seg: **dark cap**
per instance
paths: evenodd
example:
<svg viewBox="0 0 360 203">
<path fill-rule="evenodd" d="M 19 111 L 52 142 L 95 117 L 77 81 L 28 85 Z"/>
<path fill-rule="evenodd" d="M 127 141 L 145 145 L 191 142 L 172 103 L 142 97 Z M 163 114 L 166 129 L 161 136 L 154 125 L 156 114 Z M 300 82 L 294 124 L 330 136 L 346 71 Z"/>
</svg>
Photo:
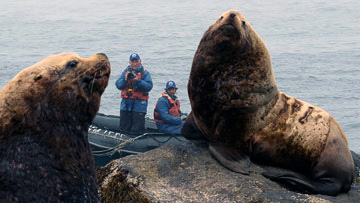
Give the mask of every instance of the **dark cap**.
<svg viewBox="0 0 360 203">
<path fill-rule="evenodd" d="M 136 60 L 140 60 L 140 56 L 136 53 L 132 53 L 134 54 L 131 54 L 129 58 L 131 60 L 129 61 Z"/>
<path fill-rule="evenodd" d="M 177 89 L 176 86 L 175 82 L 173 81 L 169 81 L 166 83 L 166 87 L 165 90 L 168 90 L 169 88 L 173 88 Z"/>
</svg>

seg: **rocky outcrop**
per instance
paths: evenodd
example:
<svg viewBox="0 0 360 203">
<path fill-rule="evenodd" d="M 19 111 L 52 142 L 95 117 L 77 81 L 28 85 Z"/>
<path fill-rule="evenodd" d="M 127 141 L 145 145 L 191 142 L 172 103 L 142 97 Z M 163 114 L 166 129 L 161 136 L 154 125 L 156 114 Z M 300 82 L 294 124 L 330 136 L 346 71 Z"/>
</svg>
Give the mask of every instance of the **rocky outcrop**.
<svg viewBox="0 0 360 203">
<path fill-rule="evenodd" d="M 113 161 L 104 167 L 97 170 L 98 176 L 99 193 L 101 202 L 358 202 L 360 198 L 360 180 L 359 175 L 360 158 L 357 154 L 353 153 L 355 164 L 357 165 L 355 182 L 348 193 L 341 194 L 336 197 L 321 195 L 312 195 L 297 193 L 265 178 L 260 174 L 265 170 L 279 170 L 272 167 L 261 167 L 252 163 L 251 170 L 251 174 L 247 176 L 232 172 L 220 165 L 208 152 L 206 143 L 196 143 L 186 142 L 186 143 L 175 145 L 166 145 L 151 151 L 138 155 L 129 156 Z"/>
</svg>

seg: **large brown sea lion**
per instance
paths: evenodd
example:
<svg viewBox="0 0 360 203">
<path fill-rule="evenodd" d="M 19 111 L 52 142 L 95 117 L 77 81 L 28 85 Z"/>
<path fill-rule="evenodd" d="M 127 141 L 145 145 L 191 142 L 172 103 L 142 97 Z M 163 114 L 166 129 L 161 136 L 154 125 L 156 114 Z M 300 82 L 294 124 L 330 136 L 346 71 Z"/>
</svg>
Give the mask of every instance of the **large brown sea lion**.
<svg viewBox="0 0 360 203">
<path fill-rule="evenodd" d="M 272 180 L 291 185 L 302 192 L 335 195 L 349 190 L 353 179 L 354 167 L 353 162 L 346 138 L 342 130 L 333 117 L 323 110 L 315 106 L 287 95 L 278 91 L 275 81 L 269 52 L 264 43 L 243 15 L 237 11 L 230 10 L 219 17 L 214 24 L 210 26 L 203 36 L 194 57 L 188 85 L 188 92 L 192 109 L 192 117 L 183 127 L 183 135 L 189 139 L 193 138 L 191 133 L 193 126 L 192 119 L 209 142 L 210 153 L 222 164 L 233 171 L 245 174 L 249 173 L 250 160 L 256 163 L 291 169 L 289 173 L 277 174 L 269 172 L 262 174 Z"/>
<path fill-rule="evenodd" d="M 94 163 L 91 150 L 87 139 L 89 126 L 99 108 L 101 96 L 108 83 L 110 72 L 110 64 L 105 54 L 97 54 L 89 58 L 81 58 L 75 54 L 62 54 L 51 56 L 23 70 L 12 79 L 0 92 L 0 198 L 2 202 L 98 202 Z"/>
</svg>

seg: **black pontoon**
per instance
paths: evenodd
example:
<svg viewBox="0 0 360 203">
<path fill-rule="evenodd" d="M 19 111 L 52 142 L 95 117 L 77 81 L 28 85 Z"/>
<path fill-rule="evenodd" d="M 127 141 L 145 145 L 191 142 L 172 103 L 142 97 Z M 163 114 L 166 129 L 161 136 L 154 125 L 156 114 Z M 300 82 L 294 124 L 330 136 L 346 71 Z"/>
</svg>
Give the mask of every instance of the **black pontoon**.
<svg viewBox="0 0 360 203">
<path fill-rule="evenodd" d="M 96 166 L 102 166 L 112 160 L 132 154 L 136 154 L 148 151 L 149 150 L 157 148 L 166 143 L 179 143 L 187 140 L 180 135 L 171 135 L 158 132 L 156 124 L 152 119 L 146 118 L 145 123 L 145 133 L 140 135 L 134 135 L 127 133 L 121 133 L 119 130 L 120 118 L 119 116 L 107 115 L 98 113 L 89 129 L 88 138 L 90 144 L 92 148 Z"/>
</svg>

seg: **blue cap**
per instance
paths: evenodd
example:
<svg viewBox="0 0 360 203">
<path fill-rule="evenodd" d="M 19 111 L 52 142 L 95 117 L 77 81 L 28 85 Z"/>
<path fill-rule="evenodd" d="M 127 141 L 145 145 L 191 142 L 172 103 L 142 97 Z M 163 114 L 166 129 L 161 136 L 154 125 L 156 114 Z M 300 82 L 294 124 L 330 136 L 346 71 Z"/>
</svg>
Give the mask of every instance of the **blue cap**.
<svg viewBox="0 0 360 203">
<path fill-rule="evenodd" d="M 140 60 L 140 56 L 136 53 L 132 53 L 134 54 L 131 54 L 129 59 L 131 60 L 129 61 L 134 60 Z"/>
<path fill-rule="evenodd" d="M 165 90 L 168 90 L 169 88 L 173 88 L 177 89 L 176 86 L 175 82 L 173 81 L 169 81 L 166 83 L 166 87 Z"/>
</svg>

